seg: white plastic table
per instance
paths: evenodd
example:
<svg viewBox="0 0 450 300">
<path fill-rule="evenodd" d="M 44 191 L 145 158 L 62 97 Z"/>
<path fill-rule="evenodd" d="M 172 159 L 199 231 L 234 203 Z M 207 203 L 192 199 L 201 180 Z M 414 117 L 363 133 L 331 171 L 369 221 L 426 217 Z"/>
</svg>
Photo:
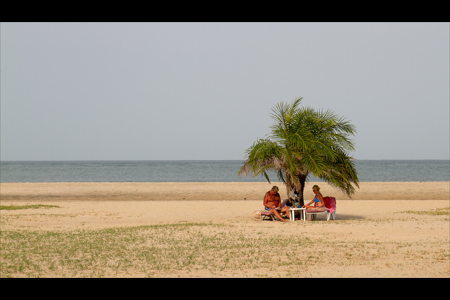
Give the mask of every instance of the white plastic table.
<svg viewBox="0 0 450 300">
<path fill-rule="evenodd" d="M 303 220 L 306 221 L 306 208 L 289 208 L 290 215 L 290 219 L 291 221 L 295 221 L 295 211 L 303 211 Z"/>
</svg>

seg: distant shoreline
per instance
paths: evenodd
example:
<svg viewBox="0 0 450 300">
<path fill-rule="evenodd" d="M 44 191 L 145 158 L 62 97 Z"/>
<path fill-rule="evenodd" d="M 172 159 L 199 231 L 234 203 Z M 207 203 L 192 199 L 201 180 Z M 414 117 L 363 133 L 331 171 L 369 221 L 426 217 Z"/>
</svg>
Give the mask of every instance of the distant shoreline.
<svg viewBox="0 0 450 300">
<path fill-rule="evenodd" d="M 266 182 L 265 177 L 260 175 L 254 177 L 250 174 L 246 177 L 237 175 L 244 162 L 237 160 L 185 160 L 157 161 L 152 161 L 55 161 L 1 162 L 1 170 L 0 183 L 31 182 L 37 183 L 42 182 L 178 182 Z M 450 165 L 450 160 L 361 160 L 354 163 L 358 173 L 358 177 L 361 182 L 445 182 L 450 181 L 449 171 Z M 269 179 L 275 182 L 281 181 L 275 172 L 268 171 Z M 310 174 L 308 177 L 310 181 L 319 182 L 323 181 Z"/>
</svg>

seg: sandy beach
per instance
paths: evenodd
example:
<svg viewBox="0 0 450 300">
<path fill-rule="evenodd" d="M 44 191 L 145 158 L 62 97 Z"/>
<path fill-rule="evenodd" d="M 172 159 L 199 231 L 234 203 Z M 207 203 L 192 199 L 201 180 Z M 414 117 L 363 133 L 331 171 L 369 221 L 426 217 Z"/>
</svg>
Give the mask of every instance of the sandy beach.
<svg viewBox="0 0 450 300">
<path fill-rule="evenodd" d="M 175 270 L 155 269 L 149 263 L 144 271 L 136 266 L 112 273 L 108 268 L 99 270 L 102 277 L 446 277 L 450 277 L 449 248 L 450 223 L 448 214 L 432 214 L 449 208 L 449 182 L 364 182 L 351 199 L 327 184 L 309 182 L 305 189 L 305 199 L 313 199 L 312 185 L 319 184 L 323 196 L 333 196 L 337 199 L 336 220 L 327 221 L 323 214 L 314 221 L 298 221 L 286 223 L 275 221 L 263 221 L 254 216 L 254 211 L 262 209 L 262 197 L 274 185 L 279 186 L 282 198 L 287 197 L 283 183 L 0 183 L 1 206 L 34 204 L 53 205 L 57 207 L 19 210 L 1 210 L 1 232 L 77 232 L 81 230 L 93 231 L 111 228 L 126 228 L 157 225 L 188 224 L 209 238 L 216 237 L 222 229 L 224 235 L 232 232 L 249 240 L 272 237 L 275 241 L 281 240 L 298 239 L 282 246 L 283 251 L 269 254 L 275 257 L 286 257 L 286 252 L 293 251 L 295 261 L 302 261 L 303 265 L 272 262 L 269 268 L 266 261 L 247 267 L 240 261 L 238 267 L 224 263 L 214 268 L 210 265 L 203 267 L 182 267 Z M 85 277 L 97 275 L 88 271 L 71 273 L 63 268 L 46 268 L 40 273 L 11 271 L 13 262 L 6 262 L 2 267 L 2 277 Z M 312 242 L 309 246 L 299 249 L 300 240 Z M 239 244 L 239 240 L 231 236 L 226 243 Z M 188 234 L 178 239 L 189 241 Z M 8 242 L 2 235 L 2 246 Z M 196 224 L 210 224 L 200 228 Z M 257 244 L 260 249 L 266 246 Z"/>
</svg>

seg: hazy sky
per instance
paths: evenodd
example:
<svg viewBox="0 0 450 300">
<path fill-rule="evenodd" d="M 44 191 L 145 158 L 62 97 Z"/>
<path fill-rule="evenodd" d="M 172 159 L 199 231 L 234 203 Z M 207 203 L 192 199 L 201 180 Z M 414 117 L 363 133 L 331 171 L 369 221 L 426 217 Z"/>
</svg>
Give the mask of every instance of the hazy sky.
<svg viewBox="0 0 450 300">
<path fill-rule="evenodd" d="M 290 102 L 298 97 L 303 96 L 302 105 L 320 109 L 329 109 L 351 121 L 357 127 L 356 150 L 351 154 L 358 159 L 449 159 L 449 23 L 1 23 L 1 160 L 244 160 L 245 151 L 255 140 L 268 134 L 273 121 L 269 115 L 276 102 Z"/>
</svg>

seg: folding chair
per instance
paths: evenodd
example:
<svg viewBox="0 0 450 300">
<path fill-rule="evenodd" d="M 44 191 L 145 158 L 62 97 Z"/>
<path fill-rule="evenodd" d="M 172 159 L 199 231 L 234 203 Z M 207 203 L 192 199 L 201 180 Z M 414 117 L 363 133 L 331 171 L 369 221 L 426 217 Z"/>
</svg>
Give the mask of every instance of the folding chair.
<svg viewBox="0 0 450 300">
<path fill-rule="evenodd" d="M 261 211 L 261 216 L 264 218 L 261 220 L 271 220 L 276 221 L 277 219 L 271 212 L 264 209 L 264 210 Z M 281 203 L 281 208 L 283 208 L 286 204 L 288 200 L 288 198 Z"/>
<path fill-rule="evenodd" d="M 270 220 L 275 221 L 276 219 L 274 215 L 269 211 L 265 210 L 264 210 L 262 212 L 261 210 L 261 215 L 263 218 L 262 217 L 263 222 L 265 220 Z"/>
</svg>

